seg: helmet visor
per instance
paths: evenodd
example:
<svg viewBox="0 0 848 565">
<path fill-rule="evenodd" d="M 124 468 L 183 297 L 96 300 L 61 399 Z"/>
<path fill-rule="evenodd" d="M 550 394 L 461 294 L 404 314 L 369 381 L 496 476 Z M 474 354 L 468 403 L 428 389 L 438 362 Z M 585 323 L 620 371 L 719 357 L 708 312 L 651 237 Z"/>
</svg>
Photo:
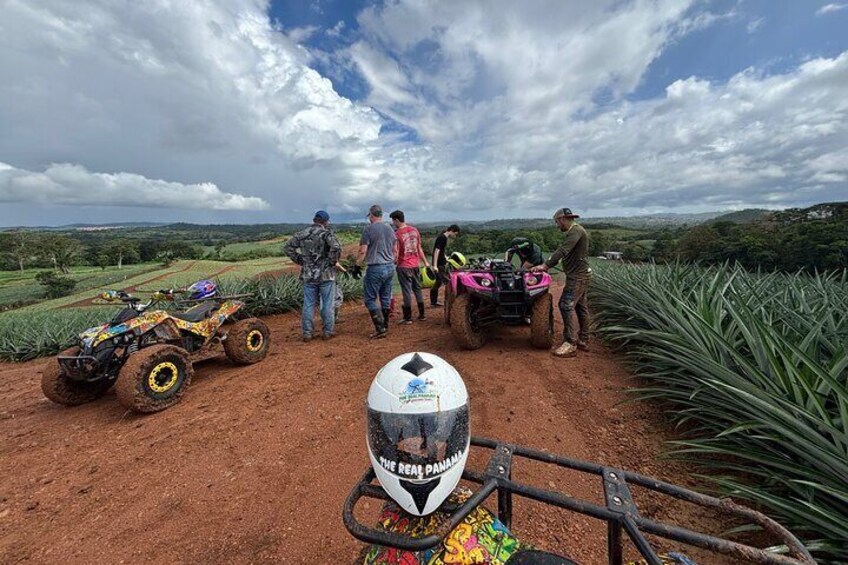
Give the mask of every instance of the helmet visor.
<svg viewBox="0 0 848 565">
<path fill-rule="evenodd" d="M 368 409 L 368 444 L 374 459 L 387 471 L 410 480 L 427 480 L 443 473 L 458 463 L 467 448 L 469 440 L 468 407 L 464 406 L 453 410 L 432 413 L 410 414 L 387 413 Z"/>
</svg>

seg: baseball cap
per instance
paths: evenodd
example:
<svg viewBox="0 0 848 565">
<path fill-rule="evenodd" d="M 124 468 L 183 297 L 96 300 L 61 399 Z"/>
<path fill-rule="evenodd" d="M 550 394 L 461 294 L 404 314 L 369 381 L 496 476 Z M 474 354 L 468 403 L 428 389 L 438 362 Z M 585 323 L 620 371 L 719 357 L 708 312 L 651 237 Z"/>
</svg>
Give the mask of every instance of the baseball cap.
<svg viewBox="0 0 848 565">
<path fill-rule="evenodd" d="M 580 216 L 572 212 L 570 208 L 565 208 L 565 207 L 557 210 L 552 218 L 557 219 L 563 217 L 571 219 L 572 218 L 579 218 Z"/>
<path fill-rule="evenodd" d="M 320 220 L 325 222 L 329 221 L 329 213 L 323 210 L 320 210 L 315 213 L 314 218 L 315 219 L 320 219 Z"/>
<path fill-rule="evenodd" d="M 382 217 L 383 212 L 381 206 L 374 204 L 376 205 L 372 205 L 369 209 L 369 214 L 367 215 L 372 215 L 376 217 Z"/>
</svg>

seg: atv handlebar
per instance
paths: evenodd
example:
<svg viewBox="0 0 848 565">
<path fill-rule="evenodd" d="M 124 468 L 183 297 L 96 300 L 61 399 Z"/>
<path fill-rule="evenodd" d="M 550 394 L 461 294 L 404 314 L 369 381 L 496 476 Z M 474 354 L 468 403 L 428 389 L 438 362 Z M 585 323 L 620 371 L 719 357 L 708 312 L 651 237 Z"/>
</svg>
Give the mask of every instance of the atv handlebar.
<svg viewBox="0 0 848 565">
<path fill-rule="evenodd" d="M 512 527 L 512 496 L 516 495 L 605 521 L 607 525 L 609 565 L 623 565 L 622 533 L 626 533 L 649 565 L 663 565 L 661 560 L 646 538 L 644 533 L 718 553 L 735 556 L 745 562 L 767 565 L 815 565 L 808 551 L 793 534 L 765 515 L 727 499 L 719 499 L 635 473 L 569 458 L 484 438 L 471 437 L 471 446 L 493 450 L 484 473 L 465 469 L 462 479 L 481 485 L 463 505 L 441 508 L 449 517 L 433 534 L 419 538 L 364 526 L 355 519 L 354 508 L 362 497 L 389 501 L 390 497 L 381 486 L 372 484 L 376 476 L 373 467 L 369 469 L 348 496 L 343 509 L 343 521 L 349 532 L 360 541 L 408 551 L 422 551 L 438 546 L 453 529 L 490 495 L 497 491 L 498 517 L 508 529 Z M 694 531 L 643 516 L 630 493 L 631 484 L 683 501 L 757 524 L 786 547 L 789 557 L 741 543 Z M 600 505 L 565 494 L 520 483 L 512 479 L 512 465 L 518 458 L 550 464 L 597 476 L 602 482 L 605 504 Z"/>
</svg>

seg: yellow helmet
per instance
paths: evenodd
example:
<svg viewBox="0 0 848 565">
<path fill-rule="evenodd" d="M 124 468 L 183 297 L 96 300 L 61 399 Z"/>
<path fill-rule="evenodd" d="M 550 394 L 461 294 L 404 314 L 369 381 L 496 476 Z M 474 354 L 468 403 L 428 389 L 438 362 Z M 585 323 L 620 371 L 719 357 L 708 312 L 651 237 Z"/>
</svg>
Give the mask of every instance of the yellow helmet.
<svg viewBox="0 0 848 565">
<path fill-rule="evenodd" d="M 447 259 L 448 263 L 454 268 L 459 269 L 466 266 L 467 262 L 463 254 L 457 252 L 453 252 Z"/>
<path fill-rule="evenodd" d="M 422 266 L 420 269 L 420 274 L 423 288 L 431 288 L 435 285 L 436 281 L 436 274 L 435 270 L 431 267 Z"/>
</svg>

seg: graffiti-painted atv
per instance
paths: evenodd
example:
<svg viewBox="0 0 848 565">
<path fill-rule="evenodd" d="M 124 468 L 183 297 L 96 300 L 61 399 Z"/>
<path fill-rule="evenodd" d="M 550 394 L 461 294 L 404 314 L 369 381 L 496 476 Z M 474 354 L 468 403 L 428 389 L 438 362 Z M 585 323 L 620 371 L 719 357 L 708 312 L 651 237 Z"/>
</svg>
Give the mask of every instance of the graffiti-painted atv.
<svg viewBox="0 0 848 565">
<path fill-rule="evenodd" d="M 157 291 L 146 304 L 138 298 L 121 291 L 110 291 L 100 296 L 107 301 L 122 301 L 125 305 L 109 323 L 91 328 L 80 334 L 78 345 L 62 352 L 43 369 L 42 390 L 47 398 L 59 404 L 78 405 L 91 401 L 103 395 L 114 385 L 118 401 L 129 409 L 146 413 L 160 411 L 178 402 L 190 383 L 193 373 L 192 361 L 208 356 L 217 343 L 221 343 L 228 358 L 238 364 L 252 364 L 263 360 L 268 352 L 270 332 L 266 325 L 256 317 L 233 321 L 244 305 L 239 296 L 219 296 L 216 291 L 187 310 L 179 312 L 149 309 L 162 301 L 176 299 L 172 291 Z"/>
<path fill-rule="evenodd" d="M 472 264 L 467 268 L 450 272 L 450 279 L 446 291 L 445 320 L 450 327 L 455 340 L 465 349 L 477 349 L 483 346 L 487 337 L 486 328 L 495 324 L 522 325 L 529 320 L 532 346 L 543 349 L 551 348 L 553 340 L 553 318 L 552 299 L 549 289 L 552 278 L 546 273 L 533 273 L 516 268 L 505 260 L 487 259 Z"/>
</svg>

